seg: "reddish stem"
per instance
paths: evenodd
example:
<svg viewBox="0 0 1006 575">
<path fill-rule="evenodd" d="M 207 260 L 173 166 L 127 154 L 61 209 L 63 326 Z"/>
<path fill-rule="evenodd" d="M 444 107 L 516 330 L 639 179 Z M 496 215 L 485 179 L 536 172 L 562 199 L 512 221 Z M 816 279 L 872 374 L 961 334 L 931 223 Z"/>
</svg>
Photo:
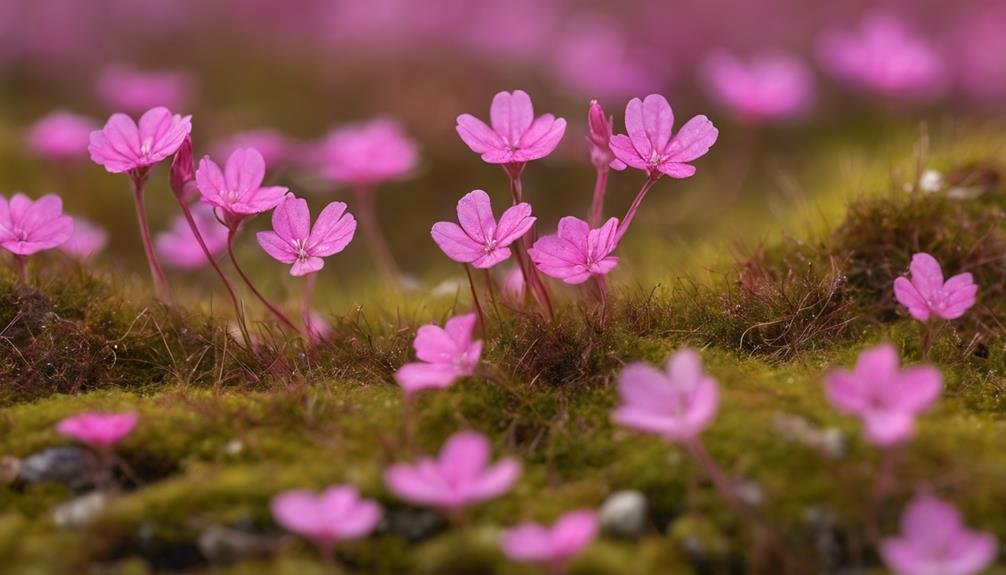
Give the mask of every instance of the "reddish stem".
<svg viewBox="0 0 1006 575">
<path fill-rule="evenodd" d="M 15 254 L 15 259 L 17 263 L 19 277 L 22 283 L 29 286 L 28 261 L 28 256 L 20 254 Z"/>
<path fill-rule="evenodd" d="M 591 207 L 589 215 L 589 223 L 591 228 L 596 228 L 600 226 L 601 221 L 603 214 L 603 207 L 609 171 L 608 167 L 603 167 L 596 170 L 596 178 Z"/>
<path fill-rule="evenodd" d="M 625 216 L 620 223 L 616 233 L 615 240 L 617 244 L 625 234 L 645 196 L 659 179 L 661 175 L 658 171 L 648 177 L 634 199 L 627 211 Z"/>
<path fill-rule="evenodd" d="M 297 327 L 287 316 L 264 297 L 255 287 L 239 265 L 234 253 L 233 246 L 233 241 L 236 234 L 236 228 L 232 228 L 228 231 L 227 246 L 227 251 L 232 264 L 245 284 L 261 303 L 270 310 L 270 311 L 281 323 L 295 332 L 299 331 Z"/>
<path fill-rule="evenodd" d="M 159 299 L 166 303 L 172 303 L 172 298 L 168 284 L 153 248 L 144 202 L 144 188 L 147 178 L 147 172 L 131 172 L 129 175 L 141 237 L 151 275 L 155 286 L 155 290 Z"/>
<path fill-rule="evenodd" d="M 462 264 L 469 282 L 470 288 L 474 303 L 478 316 L 482 337 L 486 337 L 487 332 L 483 309 L 479 300 L 472 275 L 469 266 L 466 264 Z"/>
<path fill-rule="evenodd" d="M 353 189 L 353 193 L 356 200 L 358 216 L 372 256 L 377 262 L 383 273 L 390 279 L 397 283 L 401 278 L 401 272 L 380 229 L 377 217 L 373 196 L 373 191 L 365 188 L 358 187 Z"/>
<path fill-rule="evenodd" d="M 521 242 L 515 246 L 514 253 L 525 280 L 525 283 L 539 304 L 546 312 L 550 320 L 555 318 L 548 290 L 530 259 L 525 260 L 524 256 L 531 247 L 536 234 L 536 228 L 534 226 L 521 238 Z M 504 170 L 508 176 L 514 205 L 521 203 L 523 194 L 521 176 L 525 164 L 505 165 Z"/>
</svg>

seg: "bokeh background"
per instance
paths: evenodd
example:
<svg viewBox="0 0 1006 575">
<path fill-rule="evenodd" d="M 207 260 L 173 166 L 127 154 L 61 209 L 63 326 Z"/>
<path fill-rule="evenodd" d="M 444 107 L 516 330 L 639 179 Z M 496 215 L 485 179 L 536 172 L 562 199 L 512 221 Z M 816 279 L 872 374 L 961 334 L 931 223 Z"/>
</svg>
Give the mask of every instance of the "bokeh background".
<svg viewBox="0 0 1006 575">
<path fill-rule="evenodd" d="M 345 0 L 1 0 L 0 11 L 0 192 L 60 193 L 70 213 L 90 218 L 111 231 L 111 244 L 97 259 L 114 269 L 145 273 L 125 178 L 105 173 L 82 152 L 57 159 L 32 149 L 27 140 L 33 124 L 59 108 L 102 122 L 114 111 L 137 112 L 158 102 L 193 116 L 195 154 L 219 153 L 233 135 L 263 129 L 285 152 L 270 161 L 270 179 L 309 199 L 315 209 L 334 198 L 353 202 L 345 192 L 316 178 L 304 160 L 322 136 L 338 126 L 376 117 L 395 118 L 419 147 L 420 162 L 406 178 L 379 186 L 376 198 L 381 225 L 403 270 L 428 287 L 458 272 L 428 238 L 432 222 L 454 218 L 454 202 L 473 188 L 486 188 L 501 208 L 507 200 L 506 179 L 497 167 L 485 165 L 455 135 L 454 118 L 465 111 L 486 118 L 493 93 L 520 88 L 530 92 L 538 112 L 566 117 L 570 125 L 558 151 L 525 171 L 526 195 L 547 231 L 561 215 L 586 215 L 594 176 L 584 140 L 587 103 L 599 99 L 622 132 L 621 116 L 628 98 L 659 91 L 670 100 L 680 123 L 696 114 L 706 114 L 720 127 L 720 140 L 691 180 L 662 182 L 649 198 L 624 249 L 633 254 L 621 278 L 641 282 L 701 263 L 709 251 L 787 233 L 793 210 L 831 205 L 884 183 L 875 174 L 894 174 L 914 152 L 924 164 L 926 146 L 940 146 L 1002 126 L 1006 89 L 1006 4 L 990 0 L 937 0 L 810 2 L 803 0 L 626 0 L 603 2 L 564 0 L 371 0 L 364 2 Z M 745 62 L 765 54 L 783 55 L 806 79 L 799 105 L 771 117 L 755 118 L 738 107 L 715 81 L 714 62 L 733 57 Z M 378 275 L 360 238 L 344 253 L 328 261 L 321 297 L 337 292 L 354 298 Z M 268 259 L 247 233 L 239 256 L 273 289 L 294 289 L 282 266 Z M 148 191 L 153 228 L 164 231 L 178 210 L 168 192 L 166 166 L 160 166 Z M 840 36 L 869 48 L 864 67 L 880 69 L 880 80 L 843 68 L 830 47 Z M 613 175 L 606 214 L 621 216 L 643 178 L 640 172 Z M 198 272 L 173 272 L 173 280 L 199 285 L 210 277 Z M 888 28 L 871 39 L 867 30 L 878 20 Z M 268 225 L 267 216 L 252 222 L 250 232 Z"/>
</svg>

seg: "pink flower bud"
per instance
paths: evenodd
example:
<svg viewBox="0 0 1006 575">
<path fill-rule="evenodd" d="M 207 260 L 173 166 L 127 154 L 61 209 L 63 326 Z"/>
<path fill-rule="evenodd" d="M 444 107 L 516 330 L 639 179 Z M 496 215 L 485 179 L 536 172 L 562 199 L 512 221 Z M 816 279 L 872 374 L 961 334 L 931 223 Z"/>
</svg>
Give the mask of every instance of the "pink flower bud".
<svg viewBox="0 0 1006 575">
<path fill-rule="evenodd" d="M 197 192 L 196 188 L 189 184 L 195 180 L 195 171 L 193 162 L 192 151 L 191 138 L 187 136 L 176 153 L 172 161 L 170 171 L 170 182 L 171 188 L 175 195 L 185 200 L 191 192 Z"/>
</svg>

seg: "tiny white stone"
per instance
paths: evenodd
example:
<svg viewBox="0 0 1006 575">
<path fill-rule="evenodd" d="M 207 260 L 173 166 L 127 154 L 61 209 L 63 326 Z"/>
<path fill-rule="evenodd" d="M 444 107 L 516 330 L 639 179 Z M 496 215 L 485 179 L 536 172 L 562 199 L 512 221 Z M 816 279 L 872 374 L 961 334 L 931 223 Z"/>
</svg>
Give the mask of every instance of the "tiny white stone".
<svg viewBox="0 0 1006 575">
<path fill-rule="evenodd" d="M 944 185 L 943 175 L 938 171 L 934 169 L 926 169 L 921 175 L 918 183 L 919 189 L 927 193 L 936 193 L 943 189 Z"/>
</svg>

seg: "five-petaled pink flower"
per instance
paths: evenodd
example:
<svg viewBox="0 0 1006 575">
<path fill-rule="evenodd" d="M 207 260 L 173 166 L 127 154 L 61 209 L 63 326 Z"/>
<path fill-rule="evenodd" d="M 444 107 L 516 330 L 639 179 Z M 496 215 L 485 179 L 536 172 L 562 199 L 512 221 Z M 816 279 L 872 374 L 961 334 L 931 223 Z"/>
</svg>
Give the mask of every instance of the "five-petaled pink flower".
<svg viewBox="0 0 1006 575">
<path fill-rule="evenodd" d="M 493 499 L 507 492 L 518 478 L 521 472 L 521 464 L 514 459 L 504 458 L 493 464 L 489 464 L 490 444 L 484 436 L 474 432 L 459 432 L 447 440 L 437 458 L 426 457 L 413 464 L 395 464 L 388 469 L 385 475 L 386 484 L 400 499 L 413 504 L 430 506 L 446 510 L 455 510 L 473 504 Z"/>
<path fill-rule="evenodd" d="M 112 115 L 102 129 L 91 132 L 88 149 L 92 160 L 112 173 L 119 173 L 147 168 L 173 155 L 182 144 L 191 131 L 191 116 L 173 115 L 166 107 L 156 107 L 143 114 L 137 124 L 129 116 L 119 113 Z"/>
<path fill-rule="evenodd" d="M 719 400 L 717 381 L 705 372 L 700 357 L 695 351 L 686 348 L 679 351 L 669 358 L 663 372 L 643 362 L 630 364 L 621 372 L 619 392 L 622 402 L 613 415 L 613 419 L 619 424 L 645 432 L 658 435 L 670 441 L 683 442 L 691 441 L 710 425 L 717 411 Z"/>
<path fill-rule="evenodd" d="M 331 202 L 323 209 L 312 227 L 309 208 L 305 200 L 291 196 L 286 199 L 273 211 L 272 218 L 273 231 L 258 232 L 256 236 L 259 244 L 270 256 L 283 263 L 292 264 L 290 275 L 301 276 L 318 271 L 324 267 L 324 258 L 340 252 L 350 243 L 354 236 L 357 224 L 355 218 L 346 212 L 346 204 L 342 202 Z"/>
<path fill-rule="evenodd" d="M 154 242 L 157 255 L 170 265 L 176 268 L 190 270 L 202 267 L 209 263 L 204 252 L 186 219 L 180 215 L 172 221 L 169 230 L 158 234 Z M 198 230 L 209 252 L 214 255 L 220 253 L 226 248 L 228 229 L 218 221 L 210 205 L 196 204 L 191 207 L 191 214 Z"/>
<path fill-rule="evenodd" d="M 973 281 L 972 274 L 968 273 L 957 274 L 944 282 L 941 266 L 934 257 L 927 253 L 918 253 L 913 255 L 910 267 L 911 279 L 904 277 L 897 278 L 894 283 L 894 293 L 898 302 L 907 307 L 911 316 L 920 321 L 928 321 L 932 315 L 945 320 L 951 320 L 959 318 L 976 303 L 978 287 Z"/>
<path fill-rule="evenodd" d="M 965 525 L 959 512 L 953 505 L 928 495 L 915 496 L 901 517 L 901 536 L 883 539 L 880 551 L 886 565 L 897 575 L 975 575 L 990 566 L 998 554 L 998 544 L 995 536 L 990 533 L 973 531 Z"/>
<path fill-rule="evenodd" d="M 523 202 L 508 208 L 500 217 L 498 226 L 493 213 L 490 198 L 486 192 L 477 189 L 464 196 L 457 204 L 457 210 L 459 225 L 452 222 L 439 222 L 433 225 L 431 232 L 433 239 L 448 257 L 457 262 L 470 263 L 477 268 L 490 268 L 510 257 L 511 251 L 508 246 L 528 232 L 537 220 L 531 214 L 532 209 L 529 203 Z"/>
<path fill-rule="evenodd" d="M 64 419 L 57 423 L 56 430 L 60 434 L 90 445 L 99 449 L 108 449 L 117 444 L 134 429 L 138 421 L 138 414 L 131 412 L 123 413 L 85 412 Z"/>
<path fill-rule="evenodd" d="M 73 217 L 73 229 L 69 238 L 63 243 L 58 246 L 59 250 L 76 259 L 85 260 L 95 253 L 99 251 L 106 245 L 108 238 L 107 231 L 90 220 L 78 217 Z"/>
<path fill-rule="evenodd" d="M 588 112 L 588 128 L 587 141 L 589 145 L 592 164 L 599 169 L 611 168 L 617 170 L 624 170 L 626 166 L 623 162 L 617 159 L 610 148 L 610 140 L 612 136 L 613 119 L 607 116 L 597 100 L 590 101 Z"/>
<path fill-rule="evenodd" d="M 415 168 L 419 157 L 416 144 L 405 135 L 397 122 L 386 118 L 380 118 L 366 122 L 338 128 L 329 133 L 321 143 L 316 153 L 321 175 L 331 181 L 348 186 L 365 187 L 405 176 Z"/>
<path fill-rule="evenodd" d="M 838 369 L 825 375 L 826 393 L 832 405 L 840 411 L 856 415 L 864 422 L 866 439 L 877 446 L 890 446 L 907 441 L 914 433 L 915 417 L 934 403 L 941 392 L 942 380 L 940 372 L 932 366 L 922 365 L 900 369 L 897 350 L 891 344 L 882 344 L 861 352 L 853 371 Z"/>
<path fill-rule="evenodd" d="M 90 134 L 97 126 L 97 122 L 90 118 L 64 110 L 56 110 L 47 115 L 30 127 L 26 134 L 26 142 L 29 148 L 36 154 L 44 158 L 52 160 L 65 160 L 82 158 L 86 157 Z"/>
<path fill-rule="evenodd" d="M 610 147 L 617 159 L 632 167 L 646 171 L 651 178 L 664 174 L 674 178 L 684 178 L 692 176 L 696 170 L 690 163 L 707 153 L 718 137 L 718 131 L 705 115 L 695 116 L 683 125 L 677 133 L 673 134 L 674 115 L 668 101 L 662 95 L 652 94 L 641 100 L 635 97 L 627 104 L 625 112 L 625 126 L 628 135 L 619 134 L 611 137 Z"/>
<path fill-rule="evenodd" d="M 422 325 L 418 330 L 413 345 L 420 361 L 406 364 L 399 369 L 395 376 L 396 380 L 407 394 L 430 388 L 442 389 L 451 385 L 459 378 L 472 375 L 480 359 L 483 344 L 482 340 L 473 340 L 473 332 L 476 320 L 474 312 L 450 318 L 443 327 L 433 324 Z"/>
<path fill-rule="evenodd" d="M 72 219 L 62 213 L 62 202 L 59 196 L 51 194 L 43 196 L 34 201 L 22 193 L 17 193 L 9 201 L 0 195 L 0 247 L 19 256 L 27 256 L 43 250 L 54 248 L 64 243 L 71 237 L 74 228 Z"/>
<path fill-rule="evenodd" d="M 378 504 L 372 500 L 361 498 L 356 488 L 349 485 L 333 486 L 318 494 L 304 490 L 293 490 L 284 492 L 276 496 L 271 503 L 272 516 L 286 530 L 304 537 L 326 552 L 333 546 L 341 541 L 357 539 L 368 535 L 375 529 L 381 518 L 381 510 Z"/>
<path fill-rule="evenodd" d="M 724 105 L 731 109 L 741 121 L 750 123 L 791 118 L 804 113 L 809 106 L 812 89 L 812 77 L 806 65 L 797 57 L 783 53 L 766 53 L 757 55 L 745 62 L 730 54 L 721 52 L 713 55 L 705 62 L 705 72 L 713 95 Z"/>
<path fill-rule="evenodd" d="M 535 523 L 524 523 L 505 532 L 502 537 L 500 543 L 504 552 L 510 559 L 521 562 L 534 563 L 548 566 L 556 573 L 562 573 L 568 560 L 584 549 L 596 538 L 599 526 L 596 512 L 582 510 L 567 513 L 561 517 L 551 526 L 545 526 Z"/>
<path fill-rule="evenodd" d="M 195 175 L 197 185 L 202 197 L 202 201 L 215 207 L 223 212 L 223 221 L 233 230 L 247 217 L 273 209 L 282 202 L 288 193 L 288 188 L 280 186 L 261 186 L 265 176 L 265 162 L 261 154 L 253 148 L 244 148 L 235 151 L 229 156 L 224 171 L 207 155 L 201 160 Z"/>
<path fill-rule="evenodd" d="M 926 99 L 937 95 L 945 88 L 946 76 L 945 65 L 941 56 L 934 46 L 908 28 L 904 22 L 892 14 L 883 12 L 874 12 L 867 15 L 856 32 L 836 32 L 825 35 L 819 45 L 819 53 L 824 65 L 835 75 L 858 87 L 874 91 L 886 96 L 909 99 Z"/>
<path fill-rule="evenodd" d="M 561 280 L 568 284 L 578 284 L 584 282 L 594 275 L 605 275 L 618 265 L 619 258 L 610 254 L 616 249 L 618 241 L 617 234 L 618 218 L 611 218 L 599 228 L 590 229 L 588 223 L 570 215 L 559 220 L 557 234 L 548 235 L 538 239 L 528 253 L 535 265 L 542 273 Z"/>
<path fill-rule="evenodd" d="M 565 132 L 566 123 L 564 119 L 547 114 L 535 118 L 532 102 L 527 93 L 520 89 L 513 92 L 499 92 L 493 98 L 490 109 L 490 126 L 469 114 L 463 114 L 457 117 L 456 131 L 471 150 L 481 155 L 483 161 L 492 164 L 520 164 L 547 156 L 555 149 Z"/>
</svg>

